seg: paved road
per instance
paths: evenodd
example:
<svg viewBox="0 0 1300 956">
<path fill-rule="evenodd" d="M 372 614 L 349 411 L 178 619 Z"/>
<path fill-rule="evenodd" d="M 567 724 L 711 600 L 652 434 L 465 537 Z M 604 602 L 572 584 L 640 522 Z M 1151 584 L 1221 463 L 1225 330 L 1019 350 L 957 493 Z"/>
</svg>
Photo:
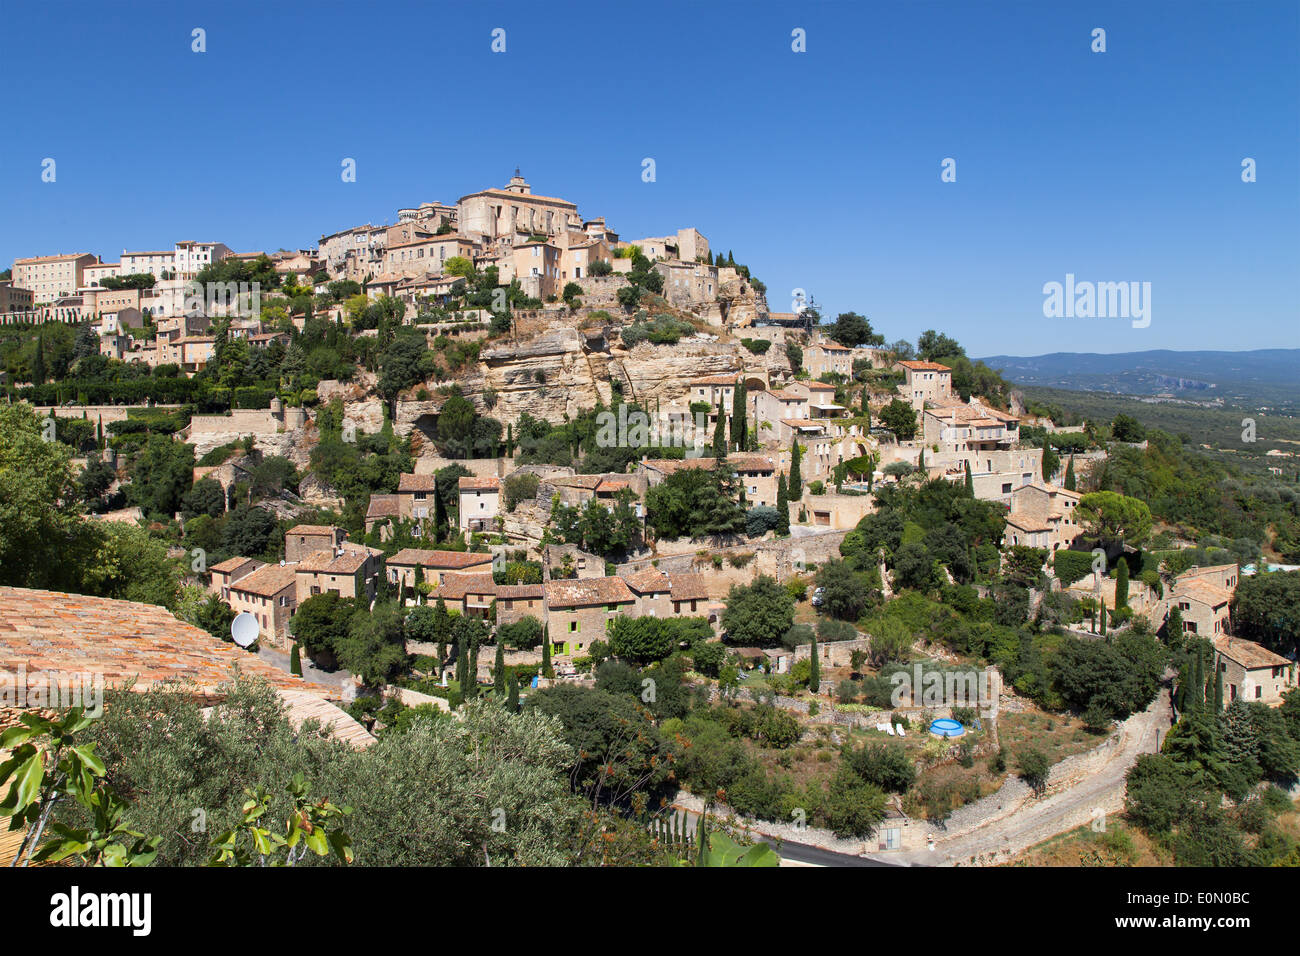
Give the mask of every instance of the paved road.
<svg viewBox="0 0 1300 956">
<path fill-rule="evenodd" d="M 763 837 L 762 841 L 767 843 L 779 854 L 784 862 L 792 862 L 807 865 L 827 867 L 890 867 L 898 865 L 874 859 L 838 853 L 814 846 L 787 841 L 783 842 Z"/>
<path fill-rule="evenodd" d="M 326 671 L 319 668 L 304 654 L 301 659 L 304 680 L 312 681 L 341 690 L 345 683 L 352 683 L 352 674 L 341 668 L 334 671 Z M 288 674 L 290 670 L 290 654 L 264 646 L 258 649 L 257 654 L 262 659 Z"/>
</svg>

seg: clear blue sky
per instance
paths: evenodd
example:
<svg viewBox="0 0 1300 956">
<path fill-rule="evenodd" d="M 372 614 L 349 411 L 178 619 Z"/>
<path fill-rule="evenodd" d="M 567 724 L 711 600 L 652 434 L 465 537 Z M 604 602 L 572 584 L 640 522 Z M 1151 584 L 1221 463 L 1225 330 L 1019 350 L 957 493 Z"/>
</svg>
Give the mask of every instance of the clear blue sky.
<svg viewBox="0 0 1300 956">
<path fill-rule="evenodd" d="M 1297 2 L 1277 3 L 613 3 L 220 3 L 182 11 L 180 3 L 8 3 L 3 18 L 6 145 L 0 152 L 0 258 L 87 250 L 114 261 L 123 249 L 166 249 L 177 239 L 221 240 L 239 251 L 313 245 L 321 234 L 365 222 L 394 222 L 397 208 L 504 184 L 518 164 L 536 192 L 568 198 L 630 239 L 693 225 L 765 280 L 771 309 L 789 311 L 791 288 L 808 288 L 829 314 L 856 309 L 892 340 L 936 327 L 978 354 L 1300 346 L 1300 20 Z M 1151 282 L 1152 324 L 1143 330 L 1122 319 L 1044 319 L 1042 286 L 1069 273 L 1082 280 Z M 340 182 L 341 158 L 357 159 L 357 183 Z M 1107 53 L 1090 52 L 1092 28 L 1106 28 Z M 190 52 L 192 28 L 207 30 L 207 53 Z M 57 160 L 57 183 L 40 182 L 42 158 Z M 957 159 L 957 183 L 939 181 L 944 157 Z M 1241 183 L 1242 158 L 1257 160 L 1258 182 Z M 807 53 L 790 51 L 792 28 L 807 30 Z M 506 28 L 506 53 L 490 52 L 492 28 Z M 642 158 L 656 159 L 657 182 L 641 182 Z"/>
</svg>

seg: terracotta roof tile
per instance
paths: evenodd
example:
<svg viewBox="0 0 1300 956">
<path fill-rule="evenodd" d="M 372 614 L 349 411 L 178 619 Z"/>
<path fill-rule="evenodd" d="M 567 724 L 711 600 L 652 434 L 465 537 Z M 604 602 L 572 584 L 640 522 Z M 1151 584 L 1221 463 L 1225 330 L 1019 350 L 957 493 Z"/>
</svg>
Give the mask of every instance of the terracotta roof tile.
<svg viewBox="0 0 1300 956">
<path fill-rule="evenodd" d="M 436 475 L 410 474 L 403 474 L 399 477 L 398 493 L 406 493 L 422 491 L 427 492 L 436 491 Z"/>
<path fill-rule="evenodd" d="M 1214 637 L 1214 646 L 1219 653 L 1248 669 L 1288 666 L 1294 663 L 1257 643 L 1242 639 L 1225 636 Z"/>
<path fill-rule="evenodd" d="M 15 673 L 25 666 L 29 684 L 50 674 L 56 679 L 83 680 L 87 675 L 101 677 L 108 686 L 120 686 L 135 678 L 135 688 L 144 691 L 156 683 L 187 680 L 204 696 L 223 696 L 219 690 L 238 674 L 265 678 L 275 687 L 311 690 L 323 697 L 334 694 L 330 689 L 288 674 L 231 643 L 222 642 L 203 630 L 174 618 L 165 608 L 146 604 L 47 591 L 0 587 L 0 670 Z"/>
<path fill-rule="evenodd" d="M 295 567 L 290 565 L 266 565 L 230 584 L 232 592 L 237 591 L 264 597 L 270 597 L 295 584 Z"/>
<path fill-rule="evenodd" d="M 562 608 L 585 607 L 634 602 L 634 596 L 622 578 L 616 577 L 605 577 L 601 578 L 571 579 L 548 582 L 545 586 L 545 593 L 548 607 Z"/>
<path fill-rule="evenodd" d="M 454 570 L 476 567 L 486 564 L 491 564 L 493 557 L 488 553 L 479 553 L 406 548 L 401 550 L 389 558 L 387 564 L 392 565 L 414 566 L 418 564 L 427 568 Z"/>
</svg>

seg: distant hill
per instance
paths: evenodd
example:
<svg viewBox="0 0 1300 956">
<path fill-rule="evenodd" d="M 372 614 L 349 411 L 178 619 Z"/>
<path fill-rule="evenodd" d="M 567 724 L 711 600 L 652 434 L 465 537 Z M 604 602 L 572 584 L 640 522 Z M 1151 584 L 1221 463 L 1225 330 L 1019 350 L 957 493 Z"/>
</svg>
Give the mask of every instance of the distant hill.
<svg viewBox="0 0 1300 956">
<path fill-rule="evenodd" d="M 1264 349 L 1248 351 L 1183 351 L 1163 350 L 1110 354 L 1084 353 L 1056 353 L 1030 357 L 992 356 L 981 359 L 989 366 L 1000 371 L 1005 379 L 1018 385 L 1143 396 L 1165 395 L 1197 402 L 1221 401 L 1226 405 L 1253 405 L 1300 406 L 1300 349 Z"/>
</svg>

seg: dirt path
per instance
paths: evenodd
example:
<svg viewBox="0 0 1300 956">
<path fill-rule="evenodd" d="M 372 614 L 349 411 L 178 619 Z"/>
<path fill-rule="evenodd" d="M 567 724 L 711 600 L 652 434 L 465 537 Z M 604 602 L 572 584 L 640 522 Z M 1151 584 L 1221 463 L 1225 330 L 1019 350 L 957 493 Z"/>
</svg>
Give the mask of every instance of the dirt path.
<svg viewBox="0 0 1300 956">
<path fill-rule="evenodd" d="M 986 865 L 1003 862 L 1030 847 L 1056 835 L 1095 821 L 1104 825 L 1105 815 L 1122 810 L 1127 772 L 1141 754 L 1154 752 L 1170 725 L 1170 701 L 1168 688 L 1163 688 L 1149 709 L 1126 720 L 1106 747 L 1080 763 L 1054 766 L 1045 795 L 1037 798 L 1019 779 L 1012 778 L 996 793 L 963 808 L 950 820 L 946 829 L 931 828 L 934 850 L 908 852 L 898 860 L 923 865 Z"/>
</svg>

